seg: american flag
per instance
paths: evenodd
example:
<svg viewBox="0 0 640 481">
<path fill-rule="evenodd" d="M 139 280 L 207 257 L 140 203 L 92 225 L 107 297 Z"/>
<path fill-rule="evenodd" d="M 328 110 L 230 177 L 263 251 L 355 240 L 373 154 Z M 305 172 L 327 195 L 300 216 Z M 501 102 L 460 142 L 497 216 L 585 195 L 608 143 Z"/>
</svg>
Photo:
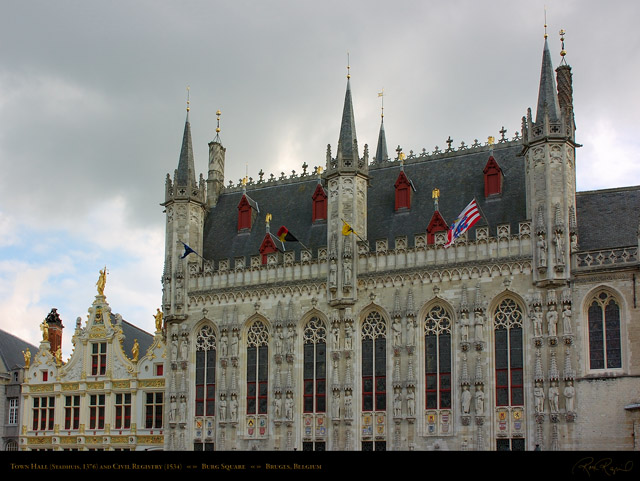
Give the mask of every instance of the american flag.
<svg viewBox="0 0 640 481">
<path fill-rule="evenodd" d="M 454 243 L 456 239 L 476 223 L 481 218 L 479 211 L 475 198 L 474 198 L 460 214 L 450 228 L 447 235 L 447 241 L 444 246 L 444 248 L 448 248 Z"/>
</svg>

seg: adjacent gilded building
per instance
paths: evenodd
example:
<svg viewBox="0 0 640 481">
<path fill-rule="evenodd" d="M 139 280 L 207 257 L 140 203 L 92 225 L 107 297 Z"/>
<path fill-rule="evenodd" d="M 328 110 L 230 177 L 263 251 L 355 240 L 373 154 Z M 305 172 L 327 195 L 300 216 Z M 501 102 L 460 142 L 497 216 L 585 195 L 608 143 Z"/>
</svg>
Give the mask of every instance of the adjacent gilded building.
<svg viewBox="0 0 640 481">
<path fill-rule="evenodd" d="M 522 129 L 510 138 L 504 131 L 494 140 L 455 147 L 450 139 L 443 150 L 388 154 L 383 123 L 374 155 L 357 140 L 351 81 L 348 77 L 337 148 L 328 147 L 323 168 L 304 166 L 300 172 L 225 183 L 225 156 L 219 129 L 209 145 L 208 174 L 196 176 L 188 111 L 177 169 L 165 185 L 166 241 L 162 307 L 166 321 L 165 450 L 531 450 L 638 449 L 640 387 L 638 281 L 638 240 L 640 186 L 576 193 L 577 153 L 571 71 L 563 55 L 556 70 L 545 36 L 538 92 L 531 92 L 534 109 L 523 106 Z M 449 247 L 444 247 L 450 225 L 474 198 L 482 218 Z M 116 386 L 86 373 L 77 393 L 117 392 Z M 75 366 L 78 375 L 91 365 L 85 350 L 83 370 L 78 359 L 63 369 L 48 361 L 53 378 Z M 121 363 L 138 374 L 130 388 L 155 379 L 121 356 Z M 33 366 L 27 395 L 35 400 L 35 381 L 42 369 Z M 29 440 L 39 433 L 28 420 Z"/>
<path fill-rule="evenodd" d="M 68 361 L 64 362 L 61 355 L 62 321 L 55 308 L 41 324 L 42 336 L 39 349 L 25 356 L 25 373 L 22 388 L 22 404 L 20 442 L 20 450 L 161 450 L 164 446 L 165 380 L 164 376 L 165 356 L 161 316 L 157 318 L 155 335 L 148 334 L 124 320 L 120 314 L 113 313 L 104 294 L 106 271 L 101 271 L 97 294 L 84 324 L 81 318 L 77 319 L 72 339 L 73 351 Z"/>
</svg>

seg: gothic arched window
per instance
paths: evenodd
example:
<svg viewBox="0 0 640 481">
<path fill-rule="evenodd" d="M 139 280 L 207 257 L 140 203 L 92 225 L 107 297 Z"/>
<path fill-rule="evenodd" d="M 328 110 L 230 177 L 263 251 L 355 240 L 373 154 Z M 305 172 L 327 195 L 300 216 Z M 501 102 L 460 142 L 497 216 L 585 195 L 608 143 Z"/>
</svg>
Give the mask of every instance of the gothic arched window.
<svg viewBox="0 0 640 481">
<path fill-rule="evenodd" d="M 608 293 L 603 291 L 593 297 L 588 309 L 589 349 L 590 369 L 609 369 L 622 367 L 621 348 L 621 335 L 620 308 L 618 303 L 615 298 Z"/>
<path fill-rule="evenodd" d="M 362 411 L 382 411 L 386 410 L 386 322 L 379 312 L 373 311 L 367 315 L 362 326 Z"/>
<path fill-rule="evenodd" d="M 196 369 L 195 382 L 196 386 L 195 405 L 195 412 L 196 416 L 215 416 L 215 381 L 216 359 L 216 339 L 212 327 L 207 325 L 203 327 L 198 333 L 196 339 Z"/>
<path fill-rule="evenodd" d="M 494 312 L 495 379 L 496 389 L 496 406 L 520 406 L 524 404 L 523 374 L 523 331 L 522 327 L 523 313 L 522 308 L 512 299 L 506 298 L 498 306 Z"/>
<path fill-rule="evenodd" d="M 317 317 L 313 317 L 306 325 L 303 334 L 304 349 L 303 354 L 303 374 L 304 396 L 303 411 L 306 413 L 322 413 L 326 412 L 326 330 L 325 323 Z"/>
<path fill-rule="evenodd" d="M 262 321 L 257 320 L 250 326 L 247 338 L 247 414 L 266 414 L 268 409 L 268 343 L 269 337 L 267 328 Z"/>
<path fill-rule="evenodd" d="M 451 315 L 443 306 L 437 305 L 429 310 L 425 320 L 425 397 L 427 409 L 442 409 L 451 408 L 451 373 L 452 369 L 451 352 L 451 330 L 452 322 Z"/>
</svg>

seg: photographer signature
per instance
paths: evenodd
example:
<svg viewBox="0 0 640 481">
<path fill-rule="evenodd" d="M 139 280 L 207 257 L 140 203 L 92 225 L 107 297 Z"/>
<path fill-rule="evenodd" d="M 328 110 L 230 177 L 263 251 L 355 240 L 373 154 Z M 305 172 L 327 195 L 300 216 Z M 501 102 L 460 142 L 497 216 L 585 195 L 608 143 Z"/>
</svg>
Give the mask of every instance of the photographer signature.
<svg viewBox="0 0 640 481">
<path fill-rule="evenodd" d="M 575 464 L 572 470 L 572 474 L 582 471 L 583 472 L 590 476 L 593 473 L 602 473 L 608 476 L 613 476 L 622 472 L 630 472 L 633 467 L 633 462 L 629 461 L 619 466 L 613 466 L 613 459 L 609 458 L 602 458 L 597 460 L 592 457 L 585 457 Z"/>
</svg>

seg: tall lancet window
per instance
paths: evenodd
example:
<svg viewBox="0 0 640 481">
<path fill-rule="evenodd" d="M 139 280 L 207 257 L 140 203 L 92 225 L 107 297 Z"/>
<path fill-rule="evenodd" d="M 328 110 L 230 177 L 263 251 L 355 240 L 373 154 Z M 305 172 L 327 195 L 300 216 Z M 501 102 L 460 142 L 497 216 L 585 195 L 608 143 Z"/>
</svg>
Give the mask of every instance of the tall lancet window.
<svg viewBox="0 0 640 481">
<path fill-rule="evenodd" d="M 306 413 L 322 413 L 326 412 L 326 330 L 325 323 L 317 317 L 313 317 L 306 325 L 304 331 L 303 372 L 304 396 L 303 411 Z"/>
<path fill-rule="evenodd" d="M 368 314 L 363 323 L 362 328 L 362 411 L 382 411 L 386 410 L 386 400 L 387 396 L 386 389 L 386 323 L 380 312 L 373 311 Z"/>
<path fill-rule="evenodd" d="M 451 348 L 451 336 L 452 316 L 442 305 L 436 305 L 429 310 L 425 320 L 425 397 L 427 409 L 451 409 L 451 379 L 452 371 Z"/>
<path fill-rule="evenodd" d="M 216 368 L 216 338 L 214 333 L 212 327 L 207 325 L 201 328 L 196 337 L 196 368 L 195 382 L 196 386 L 195 399 L 195 416 L 215 416 L 215 408 L 216 386 L 215 382 Z"/>
<path fill-rule="evenodd" d="M 592 299 L 588 309 L 589 349 L 590 369 L 613 369 L 622 367 L 620 325 L 620 308 L 616 299 L 606 292 L 601 292 Z"/>
<path fill-rule="evenodd" d="M 249 328 L 247 339 L 247 414 L 266 414 L 268 410 L 268 346 L 269 336 L 267 327 L 261 320 L 255 320 Z"/>
<path fill-rule="evenodd" d="M 496 389 L 496 405 L 501 406 L 520 406 L 524 404 L 523 376 L 523 331 L 522 327 L 523 311 L 520 305 L 514 299 L 506 298 L 498 306 L 494 312 L 495 379 Z"/>
</svg>

